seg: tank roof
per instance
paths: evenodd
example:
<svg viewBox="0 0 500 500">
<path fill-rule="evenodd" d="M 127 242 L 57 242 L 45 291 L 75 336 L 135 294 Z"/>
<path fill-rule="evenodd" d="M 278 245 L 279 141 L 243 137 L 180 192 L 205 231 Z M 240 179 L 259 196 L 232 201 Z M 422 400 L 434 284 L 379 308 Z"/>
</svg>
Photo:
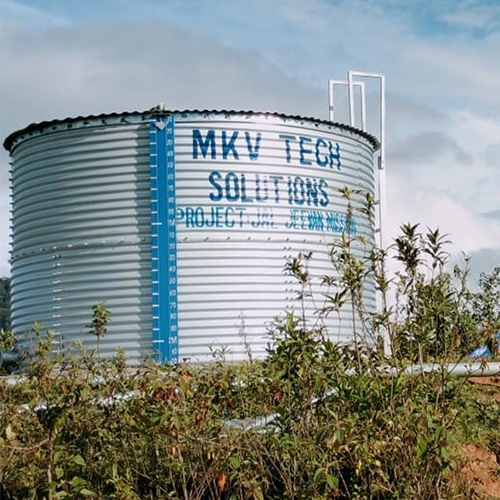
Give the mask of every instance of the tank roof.
<svg viewBox="0 0 500 500">
<path fill-rule="evenodd" d="M 379 142 L 375 136 L 356 128 L 345 124 L 312 117 L 306 117 L 298 115 L 290 115 L 282 113 L 265 111 L 235 110 L 199 110 L 195 109 L 189 110 L 164 110 L 157 107 L 144 111 L 136 111 L 109 113 L 64 118 L 33 123 L 8 135 L 3 144 L 4 148 L 10 153 L 17 138 L 23 135 L 37 132 L 41 133 L 62 130 L 60 129 L 66 125 L 68 129 L 73 128 L 72 124 L 79 121 L 84 122 L 82 126 L 93 126 L 95 121 L 101 121 L 103 125 L 112 124 L 142 122 L 158 116 L 199 114 L 204 115 L 242 115 L 246 116 L 259 115 L 275 117 L 285 120 L 307 121 L 317 124 L 332 126 L 358 134 L 368 140 L 376 151 L 379 147 Z M 110 120 L 115 123 L 106 123 Z"/>
</svg>

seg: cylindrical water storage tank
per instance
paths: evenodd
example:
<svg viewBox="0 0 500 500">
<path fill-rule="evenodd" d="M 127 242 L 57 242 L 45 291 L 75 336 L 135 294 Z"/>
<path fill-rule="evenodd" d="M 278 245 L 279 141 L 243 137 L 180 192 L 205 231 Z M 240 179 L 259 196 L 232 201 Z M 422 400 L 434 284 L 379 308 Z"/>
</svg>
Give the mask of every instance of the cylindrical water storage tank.
<svg viewBox="0 0 500 500">
<path fill-rule="evenodd" d="M 328 245 L 347 229 L 374 242 L 373 225 L 366 215 L 356 211 L 351 226 L 346 226 L 346 203 L 337 190 L 344 186 L 374 195 L 374 153 L 379 144 L 372 136 L 344 125 L 313 119 L 269 113 L 218 111 L 149 111 L 74 118 L 34 124 L 9 136 L 4 144 L 12 156 L 12 322 L 14 331 L 22 337 L 21 347 L 29 347 L 29 332 L 35 321 L 55 332 L 55 349 L 68 350 L 76 340 L 93 347 L 96 338 L 88 334 L 92 305 L 104 300 L 112 315 L 107 334 L 101 340 L 101 355 L 109 355 L 122 347 L 131 363 L 138 363 L 148 354 L 173 363 L 184 359 L 206 361 L 214 350 L 225 348 L 228 359 L 243 359 L 250 351 L 256 358 L 264 355 L 269 340 L 268 327 L 275 317 L 296 306 L 296 283 L 283 273 L 284 263 L 301 252 L 314 252 L 309 268 L 314 280 L 313 292 L 320 307 L 325 289 L 319 285 L 322 276 L 334 273 L 328 257 Z M 326 318 L 327 334 L 335 341 L 346 341 L 353 335 L 348 310 Z M 373 283 L 368 283 L 363 293 L 367 308 L 374 309 L 375 295 Z M 354 208 L 359 207 L 359 196 L 355 195 Z"/>
</svg>

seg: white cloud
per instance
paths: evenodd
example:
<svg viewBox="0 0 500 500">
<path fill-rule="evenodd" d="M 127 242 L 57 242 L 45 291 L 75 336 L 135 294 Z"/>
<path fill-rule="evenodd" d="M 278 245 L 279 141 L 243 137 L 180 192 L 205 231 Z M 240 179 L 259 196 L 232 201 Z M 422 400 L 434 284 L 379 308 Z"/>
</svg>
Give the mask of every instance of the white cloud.
<svg viewBox="0 0 500 500">
<path fill-rule="evenodd" d="M 461 2 L 457 2 L 454 6 L 454 10 L 442 16 L 443 20 L 451 24 L 467 29 L 471 29 L 494 30 L 500 27 L 500 4 L 487 4 L 483 2 L 471 0 L 466 0 Z"/>
<path fill-rule="evenodd" d="M 2 74 L 2 107 L 6 116 L 2 120 L 3 130 L 24 125 L 28 122 L 89 113 L 149 108 L 161 101 L 175 108 L 213 107 L 270 109 L 314 115 L 323 104 L 314 91 L 299 84 L 271 66 L 262 64 L 259 58 L 249 52 L 237 52 L 222 46 L 210 38 L 162 23 L 155 23 L 54 30 L 43 33 L 18 33 L 3 40 L 2 61 L 10 70 Z"/>
<path fill-rule="evenodd" d="M 443 85 L 441 91 L 446 97 L 466 97 L 480 101 L 490 101 L 500 90 L 500 66 L 492 64 L 490 57 L 481 57 L 480 52 L 481 46 L 470 47 L 462 46 L 438 46 L 427 43 L 422 43 L 413 47 L 408 47 L 407 57 L 419 68 L 425 71 L 424 76 L 434 74 L 433 81 L 436 75 L 443 75 L 439 81 Z M 500 50 L 500 46 L 495 39 L 495 46 Z"/>
<path fill-rule="evenodd" d="M 43 29 L 65 26 L 71 24 L 69 18 L 64 16 L 52 13 L 48 11 L 23 2 L 12 0 L 3 0 L 0 4 L 0 16 L 3 25 L 2 30 L 6 28 L 11 30 L 22 27 L 26 28 Z"/>
<path fill-rule="evenodd" d="M 453 134 L 460 143 L 466 144 L 468 149 L 475 154 L 482 154 L 486 148 L 498 143 L 500 139 L 500 120 L 476 115 L 467 109 L 454 114 L 452 122 L 453 124 Z"/>
<path fill-rule="evenodd" d="M 428 227 L 433 228 L 439 227 L 441 232 L 450 235 L 455 252 L 463 251 L 468 253 L 477 252 L 483 249 L 499 249 L 500 235 L 500 220 L 484 217 L 475 213 L 464 204 L 459 202 L 445 191 L 436 189 L 418 187 L 406 182 L 404 176 L 388 175 L 388 182 L 390 186 L 388 204 L 388 223 L 389 233 L 393 236 L 398 235 L 400 222 L 420 223 L 424 229 Z"/>
</svg>

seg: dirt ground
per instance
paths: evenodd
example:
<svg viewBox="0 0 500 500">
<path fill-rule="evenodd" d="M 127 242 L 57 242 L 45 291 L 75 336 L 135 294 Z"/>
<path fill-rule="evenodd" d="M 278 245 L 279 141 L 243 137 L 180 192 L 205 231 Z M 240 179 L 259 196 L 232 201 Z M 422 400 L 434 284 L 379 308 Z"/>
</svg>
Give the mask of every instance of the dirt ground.
<svg viewBox="0 0 500 500">
<path fill-rule="evenodd" d="M 500 401 L 500 376 L 495 376 L 493 377 L 470 377 L 469 382 L 483 387 L 483 394 L 488 398 L 495 400 Z"/>
<path fill-rule="evenodd" d="M 479 499 L 500 499 L 500 466 L 495 455 L 491 452 L 473 444 L 467 444 L 463 449 L 466 461 L 465 465 L 462 467 L 461 472 L 467 485 L 472 488 Z"/>
<path fill-rule="evenodd" d="M 468 444 L 463 447 L 465 462 L 461 470 L 466 484 L 470 486 L 476 494 L 478 498 L 487 500 L 496 499 L 500 499 L 500 467 L 499 458 L 491 451 L 475 444 Z M 488 399 L 500 401 L 500 377 L 470 377 L 469 382 L 482 387 L 481 393 Z"/>
</svg>

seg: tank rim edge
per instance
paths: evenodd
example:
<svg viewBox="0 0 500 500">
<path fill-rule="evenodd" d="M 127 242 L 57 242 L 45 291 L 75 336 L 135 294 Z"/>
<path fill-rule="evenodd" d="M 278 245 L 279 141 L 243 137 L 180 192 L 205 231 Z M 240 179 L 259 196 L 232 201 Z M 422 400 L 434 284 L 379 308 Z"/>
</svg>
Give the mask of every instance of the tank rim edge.
<svg viewBox="0 0 500 500">
<path fill-rule="evenodd" d="M 14 145 L 14 141 L 20 136 L 27 133 L 33 132 L 46 127 L 55 126 L 82 120 L 94 120 L 119 117 L 141 116 L 145 119 L 164 116 L 174 115 L 197 114 L 230 115 L 262 115 L 285 119 L 298 120 L 306 120 L 313 123 L 332 126 L 355 133 L 368 140 L 376 152 L 379 148 L 380 144 L 377 138 L 371 134 L 349 125 L 318 118 L 268 111 L 238 110 L 210 110 L 206 109 L 202 110 L 195 109 L 181 110 L 160 110 L 153 108 L 145 111 L 131 111 L 107 113 L 64 118 L 32 123 L 23 128 L 17 130 L 8 135 L 3 143 L 4 149 L 11 153 Z"/>
</svg>

